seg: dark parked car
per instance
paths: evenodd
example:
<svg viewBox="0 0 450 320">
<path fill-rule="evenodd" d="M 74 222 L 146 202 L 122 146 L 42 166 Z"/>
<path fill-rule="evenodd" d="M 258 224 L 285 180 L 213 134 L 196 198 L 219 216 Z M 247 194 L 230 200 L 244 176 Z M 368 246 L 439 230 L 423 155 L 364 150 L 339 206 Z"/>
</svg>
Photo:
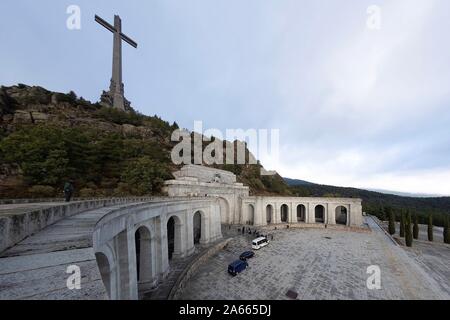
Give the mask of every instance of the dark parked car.
<svg viewBox="0 0 450 320">
<path fill-rule="evenodd" d="M 229 273 L 234 276 L 246 269 L 248 267 L 248 263 L 245 261 L 240 260 L 236 260 L 228 266 L 228 273 Z"/>
<path fill-rule="evenodd" d="M 255 253 L 252 251 L 247 251 L 243 253 L 239 256 L 240 260 L 246 261 L 246 260 L 251 258 L 254 257 Z"/>
</svg>

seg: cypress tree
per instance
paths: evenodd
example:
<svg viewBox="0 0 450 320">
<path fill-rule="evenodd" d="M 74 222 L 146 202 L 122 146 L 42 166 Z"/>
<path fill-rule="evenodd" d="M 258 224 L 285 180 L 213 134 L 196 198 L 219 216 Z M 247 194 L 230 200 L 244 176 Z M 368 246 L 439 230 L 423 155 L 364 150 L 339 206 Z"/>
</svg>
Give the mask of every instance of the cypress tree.
<svg viewBox="0 0 450 320">
<path fill-rule="evenodd" d="M 450 244 L 450 240 L 449 225 L 449 216 L 447 215 L 445 216 L 444 217 L 444 228 L 443 235 L 444 243 L 449 244 Z"/>
<path fill-rule="evenodd" d="M 407 211 L 405 222 L 405 242 L 407 247 L 412 247 L 413 237 L 412 231 L 411 228 L 411 214 L 409 210 Z"/>
<path fill-rule="evenodd" d="M 405 217 L 404 212 L 405 211 L 401 210 L 400 223 L 400 237 L 405 237 Z"/>
<path fill-rule="evenodd" d="M 386 211 L 382 205 L 380 205 L 380 214 L 383 221 L 386 221 L 387 219 Z"/>
<path fill-rule="evenodd" d="M 418 216 L 416 212 L 414 219 L 413 232 L 413 238 L 417 240 L 419 237 L 419 231 Z"/>
<path fill-rule="evenodd" d="M 389 207 L 385 210 L 387 210 L 389 217 L 389 233 L 390 235 L 394 235 L 395 233 L 395 218 L 393 213 L 391 209 Z"/>
<path fill-rule="evenodd" d="M 428 240 L 432 242 L 433 240 L 433 220 L 432 213 L 429 213 L 428 220 Z"/>
</svg>

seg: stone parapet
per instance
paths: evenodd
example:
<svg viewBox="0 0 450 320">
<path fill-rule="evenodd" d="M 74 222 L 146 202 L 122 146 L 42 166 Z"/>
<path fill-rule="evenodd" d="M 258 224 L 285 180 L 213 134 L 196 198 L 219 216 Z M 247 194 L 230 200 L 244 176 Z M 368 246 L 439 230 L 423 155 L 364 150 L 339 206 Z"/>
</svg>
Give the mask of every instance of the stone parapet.
<svg viewBox="0 0 450 320">
<path fill-rule="evenodd" d="M 82 201 L 78 201 L 61 204 L 47 204 L 41 208 L 22 211 L 18 213 L 8 212 L 3 214 L 0 207 L 0 253 L 8 248 L 16 244 L 25 238 L 62 219 L 93 209 L 121 204 L 145 201 L 151 200 L 153 198 L 129 198 L 121 198 L 101 199 Z"/>
</svg>

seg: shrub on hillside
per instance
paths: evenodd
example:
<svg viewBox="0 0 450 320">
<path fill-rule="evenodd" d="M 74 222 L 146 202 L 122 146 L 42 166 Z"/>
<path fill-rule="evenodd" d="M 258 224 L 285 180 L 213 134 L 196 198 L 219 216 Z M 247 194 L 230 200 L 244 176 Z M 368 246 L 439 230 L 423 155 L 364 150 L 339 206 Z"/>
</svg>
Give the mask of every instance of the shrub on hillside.
<svg viewBox="0 0 450 320">
<path fill-rule="evenodd" d="M 172 177 L 168 167 L 165 165 L 156 162 L 148 156 L 145 156 L 130 162 L 126 167 L 122 176 L 122 180 L 129 185 L 131 194 L 139 196 L 151 194 L 157 194 L 161 192 L 165 180 L 169 179 Z"/>
<path fill-rule="evenodd" d="M 50 186 L 40 185 L 37 185 L 30 187 L 28 190 L 30 197 L 35 198 L 50 198 L 55 196 L 55 188 L 54 188 Z"/>
<path fill-rule="evenodd" d="M 79 192 L 79 196 L 84 198 L 88 198 L 95 197 L 96 195 L 96 190 L 91 188 L 82 188 Z"/>
</svg>

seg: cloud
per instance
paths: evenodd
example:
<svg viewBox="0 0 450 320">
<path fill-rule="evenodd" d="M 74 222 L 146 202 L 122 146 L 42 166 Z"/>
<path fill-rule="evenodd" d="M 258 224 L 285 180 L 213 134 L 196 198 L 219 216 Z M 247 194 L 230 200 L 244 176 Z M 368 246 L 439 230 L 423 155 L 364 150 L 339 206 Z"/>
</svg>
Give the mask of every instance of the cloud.
<svg viewBox="0 0 450 320">
<path fill-rule="evenodd" d="M 390 1 L 382 5 L 382 29 L 376 32 L 363 27 L 354 28 L 354 11 L 347 7 L 348 23 L 339 26 L 338 35 L 343 34 L 324 55 L 321 40 L 316 47 L 317 55 L 302 53 L 311 59 L 307 61 L 288 53 L 282 64 L 278 81 L 283 100 L 284 110 L 277 112 L 277 125 L 281 130 L 283 150 L 279 165 L 279 171 L 287 176 L 340 185 L 361 186 L 416 192 L 428 192 L 431 188 L 435 193 L 450 194 L 450 188 L 444 177 L 447 171 L 445 165 L 450 157 L 447 129 L 449 124 L 450 68 L 443 62 L 450 52 L 450 46 L 442 41 L 432 41 L 444 36 L 444 28 L 449 26 L 438 13 L 448 8 L 448 4 L 441 1 Z M 317 38 L 329 39 L 330 34 L 315 34 Z M 419 183 L 427 180 L 431 183 Z"/>
<path fill-rule="evenodd" d="M 80 1 L 83 19 L 81 32 L 70 32 L 65 28 L 66 4 L 45 0 L 25 5 L 14 2 L 1 3 L 0 18 L 0 36 L 9 46 L 0 52 L 0 84 L 27 83 L 42 85 L 57 91 L 73 91 L 95 102 L 109 83 L 111 38 L 92 21 L 95 12 L 110 20 L 113 13 L 119 13 L 124 21 L 124 31 L 140 43 L 137 51 L 124 46 L 124 75 L 126 96 L 140 112 L 158 115 L 169 121 L 176 121 L 183 127 L 192 128 L 194 120 L 203 120 L 205 128 L 280 129 L 280 154 L 278 163 L 269 162 L 267 169 L 275 169 L 285 176 L 338 185 L 359 186 L 414 192 L 430 192 L 450 194 L 447 178 L 450 140 L 448 129 L 450 122 L 450 44 L 448 39 L 450 3 L 446 0 L 379 0 L 376 4 L 382 9 L 382 25 L 379 31 L 369 30 L 366 25 L 368 6 L 375 3 L 367 0 L 336 1 L 328 0 L 283 0 L 277 1 L 199 0 L 189 1 L 159 0 L 129 4 L 118 1 Z"/>
</svg>

